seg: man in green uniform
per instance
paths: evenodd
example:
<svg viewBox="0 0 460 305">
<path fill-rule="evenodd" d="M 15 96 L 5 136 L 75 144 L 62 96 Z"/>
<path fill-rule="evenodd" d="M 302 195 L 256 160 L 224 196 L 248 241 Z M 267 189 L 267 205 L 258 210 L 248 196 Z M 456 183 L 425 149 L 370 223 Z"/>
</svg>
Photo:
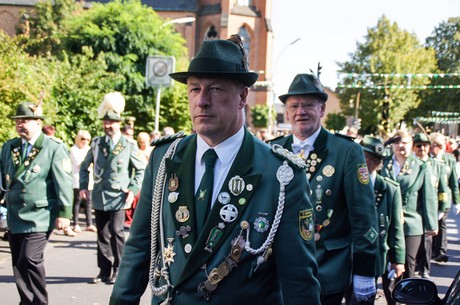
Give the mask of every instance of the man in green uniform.
<svg viewBox="0 0 460 305">
<path fill-rule="evenodd" d="M 94 188 L 92 192 L 93 207 L 95 211 L 95 216 L 97 232 L 97 259 L 100 272 L 91 282 L 95 284 L 102 282 L 114 285 L 125 243 L 124 229 L 125 209 L 130 207 L 141 185 L 146 164 L 139 152 L 137 142 L 121 134 L 121 114 L 124 109 L 125 102 L 123 96 L 116 91 L 105 95 L 104 99 L 98 110 L 99 115 L 103 122 L 105 136 L 97 137 L 93 140 L 91 147 L 81 165 L 80 174 L 80 198 L 88 198 L 89 166 L 93 162 Z"/>
<path fill-rule="evenodd" d="M 279 97 L 286 107 L 286 117 L 292 125 L 292 135 L 275 139 L 270 143 L 280 145 L 305 159 L 307 166 L 307 174 L 311 187 L 311 199 L 315 206 L 316 223 L 315 221 L 316 258 L 319 268 L 318 276 L 321 286 L 321 304 L 326 305 L 340 305 L 345 291 L 353 278 L 354 294 L 358 301 L 368 300 L 375 295 L 375 266 L 378 244 L 377 219 L 373 192 L 363 152 L 360 145 L 347 138 L 329 133 L 326 129 L 321 127 L 321 118 L 324 116 L 327 96 L 316 76 L 309 74 L 298 74 L 290 85 L 288 93 Z"/>
<path fill-rule="evenodd" d="M 432 159 L 429 155 L 430 145 L 431 143 L 427 135 L 423 133 L 417 133 L 413 139 L 413 149 L 417 157 L 426 163 L 431 169 L 431 179 L 432 183 L 435 188 L 435 192 L 438 200 L 432 203 L 438 208 L 438 219 L 441 218 L 446 209 L 448 196 L 447 193 L 448 188 L 447 183 L 447 177 L 445 171 L 444 161 Z M 416 264 L 420 275 L 424 278 L 430 278 L 430 263 L 432 255 L 432 248 L 433 240 L 436 236 L 432 237 L 432 236 L 425 235 L 417 256 Z"/>
<path fill-rule="evenodd" d="M 377 275 L 382 275 L 382 284 L 386 299 L 388 304 L 394 304 L 391 295 L 390 285 L 393 278 L 398 278 L 404 273 L 405 253 L 405 246 L 403 224 L 401 194 L 399 184 L 391 179 L 381 176 L 376 172 L 382 167 L 382 160 L 387 156 L 387 151 L 381 139 L 369 136 L 365 136 L 361 142 L 365 154 L 366 162 L 370 173 L 370 177 L 373 187 L 374 185 L 375 202 L 377 208 L 378 220 L 379 242 L 379 253 L 376 266 L 377 270 Z"/>
<path fill-rule="evenodd" d="M 244 109 L 247 103 L 248 87 L 254 84 L 259 75 L 248 71 L 245 53 L 238 35 L 233 35 L 231 40 L 219 40 L 205 41 L 190 64 L 188 71 L 170 74 L 176 81 L 187 84 L 190 114 L 196 134 L 181 138 L 170 136 L 158 141 L 150 159 L 119 273 L 109 304 L 137 305 L 148 283 L 152 289 L 152 304 L 240 304 L 319 304 L 319 284 L 315 277 L 317 269 L 313 236 L 313 211 L 306 192 L 308 186 L 303 169 L 305 164 L 291 153 L 279 147 L 271 148 L 251 134 L 244 126 Z"/>
<path fill-rule="evenodd" d="M 447 226 L 446 222 L 450 208 L 453 204 L 455 208 L 454 213 L 458 214 L 460 210 L 460 200 L 458 178 L 456 170 L 456 162 L 455 157 L 445 152 L 445 137 L 439 133 L 433 133 L 429 135 L 431 140 L 430 151 L 430 156 L 436 160 L 440 160 L 444 162 L 448 185 L 447 194 L 448 197 L 445 206 L 440 206 L 439 209 L 440 212 L 438 216 L 439 220 L 439 232 L 433 239 L 433 248 L 434 260 L 438 262 L 448 262 L 447 249 Z"/>
<path fill-rule="evenodd" d="M 421 160 L 416 157 L 412 152 L 412 137 L 406 130 L 398 130 L 393 137 L 398 139 L 392 145 L 393 153 L 384 160 L 384 165 L 380 174 L 385 177 L 392 179 L 400 184 L 404 221 L 404 229 L 406 249 L 406 262 L 404 278 L 409 278 L 414 276 L 416 256 L 422 242 L 424 234 L 431 236 L 436 235 L 438 229 L 437 220 L 437 205 L 434 204 L 437 200 L 434 186 L 432 182 L 431 167 Z"/>
<path fill-rule="evenodd" d="M 18 137 L 8 141 L 2 146 L 0 164 L 1 186 L 5 193 L 5 200 L 7 207 L 7 218 L 14 276 L 21 300 L 21 304 L 48 304 L 48 298 L 44 265 L 44 249 L 53 228 L 62 229 L 69 227 L 72 207 L 72 191 L 71 163 L 66 145 L 56 138 L 44 135 L 41 130 L 43 117 L 41 106 L 26 102 L 19 105 L 15 114 L 10 118 L 15 120 Z"/>
</svg>

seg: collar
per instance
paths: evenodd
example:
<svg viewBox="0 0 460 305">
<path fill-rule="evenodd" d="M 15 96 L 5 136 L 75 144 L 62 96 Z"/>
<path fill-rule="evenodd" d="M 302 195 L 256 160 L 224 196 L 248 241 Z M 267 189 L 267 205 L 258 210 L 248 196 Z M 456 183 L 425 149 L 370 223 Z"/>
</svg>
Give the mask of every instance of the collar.
<svg viewBox="0 0 460 305">
<path fill-rule="evenodd" d="M 32 138 L 28 141 L 22 138 L 21 139 L 22 143 L 20 144 L 25 144 L 23 143 L 27 142 L 33 146 L 37 140 L 39 136 L 40 136 L 42 132 L 40 131 L 41 132 L 37 132 L 37 134 Z"/>
<path fill-rule="evenodd" d="M 233 160 L 240 148 L 244 138 L 244 127 L 242 126 L 239 131 L 232 136 L 228 138 L 214 147 L 214 149 L 222 166 L 225 167 Z M 197 137 L 197 144 L 196 159 L 199 164 L 202 164 L 202 158 L 204 154 L 207 150 L 211 148 L 198 134 Z"/>
<path fill-rule="evenodd" d="M 107 134 L 105 137 L 106 143 L 109 143 L 110 139 L 112 139 L 114 145 L 116 145 L 119 141 L 121 137 L 121 133 L 117 133 L 115 134 L 114 134 L 113 138 L 110 138 Z"/>
<path fill-rule="evenodd" d="M 374 172 L 370 173 L 370 179 L 372 183 L 372 186 L 375 186 L 376 176 L 377 178 L 377 173 L 376 171 L 372 171 Z"/>
<path fill-rule="evenodd" d="M 307 144 L 314 148 L 314 145 L 313 145 L 318 137 L 321 130 L 321 126 L 318 130 L 305 140 L 301 140 L 293 134 L 293 144 L 303 145 L 307 145 Z"/>
</svg>

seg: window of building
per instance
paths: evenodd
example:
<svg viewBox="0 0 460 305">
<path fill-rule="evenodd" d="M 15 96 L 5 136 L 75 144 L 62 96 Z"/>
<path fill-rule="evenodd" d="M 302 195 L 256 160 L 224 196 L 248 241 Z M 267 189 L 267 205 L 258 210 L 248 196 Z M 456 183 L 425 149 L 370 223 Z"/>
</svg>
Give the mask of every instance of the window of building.
<svg viewBox="0 0 460 305">
<path fill-rule="evenodd" d="M 252 0 L 238 0 L 237 3 L 240 6 L 251 6 L 252 4 Z"/>
</svg>

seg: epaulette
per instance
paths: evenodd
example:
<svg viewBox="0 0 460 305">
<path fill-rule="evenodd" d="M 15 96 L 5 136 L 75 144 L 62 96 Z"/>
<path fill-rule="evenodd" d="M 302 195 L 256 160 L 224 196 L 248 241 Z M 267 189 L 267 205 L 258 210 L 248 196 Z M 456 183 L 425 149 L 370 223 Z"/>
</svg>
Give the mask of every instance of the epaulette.
<svg viewBox="0 0 460 305">
<path fill-rule="evenodd" d="M 401 186 L 400 185 L 399 182 L 396 181 L 388 177 L 383 177 L 384 181 L 388 182 L 392 184 L 397 187 Z"/>
<path fill-rule="evenodd" d="M 134 139 L 127 137 L 126 138 L 127 142 L 128 142 L 132 144 L 137 144 L 137 143 Z"/>
<path fill-rule="evenodd" d="M 338 132 L 336 132 L 335 135 L 351 141 L 353 142 L 356 138 L 357 137 L 353 137 L 348 135 L 342 134 Z"/>
<path fill-rule="evenodd" d="M 157 146 L 166 143 L 171 142 L 179 138 L 181 138 L 185 137 L 185 135 L 183 131 L 181 131 L 172 135 L 167 135 L 160 138 L 152 141 L 150 144 L 150 146 Z"/>
<path fill-rule="evenodd" d="M 275 155 L 280 157 L 289 161 L 289 163 L 299 169 L 305 169 L 307 166 L 305 162 L 299 157 L 290 151 L 284 148 L 280 145 L 278 144 L 274 144 L 271 149 L 272 151 Z"/>
<path fill-rule="evenodd" d="M 284 135 L 283 135 L 267 140 L 265 140 L 265 143 L 270 144 L 272 142 L 282 138 L 286 136 Z"/>
<path fill-rule="evenodd" d="M 49 136 L 50 139 L 60 144 L 64 143 L 62 142 L 64 141 L 60 139 L 53 136 Z"/>
</svg>

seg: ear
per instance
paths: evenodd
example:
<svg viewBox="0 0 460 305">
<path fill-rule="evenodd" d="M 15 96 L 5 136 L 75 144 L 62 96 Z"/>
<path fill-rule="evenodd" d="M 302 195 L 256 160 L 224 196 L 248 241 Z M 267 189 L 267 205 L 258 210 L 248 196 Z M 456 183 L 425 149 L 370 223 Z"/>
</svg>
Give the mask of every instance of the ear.
<svg viewBox="0 0 460 305">
<path fill-rule="evenodd" d="M 326 107 L 326 103 L 324 102 L 322 102 L 321 107 L 321 112 L 320 116 L 321 118 L 324 117 Z"/>
<path fill-rule="evenodd" d="M 240 94 L 239 92 L 240 98 L 239 109 L 243 109 L 247 103 L 247 99 L 249 90 L 247 86 L 246 88 L 245 86 L 241 88 L 240 89 Z"/>
</svg>

